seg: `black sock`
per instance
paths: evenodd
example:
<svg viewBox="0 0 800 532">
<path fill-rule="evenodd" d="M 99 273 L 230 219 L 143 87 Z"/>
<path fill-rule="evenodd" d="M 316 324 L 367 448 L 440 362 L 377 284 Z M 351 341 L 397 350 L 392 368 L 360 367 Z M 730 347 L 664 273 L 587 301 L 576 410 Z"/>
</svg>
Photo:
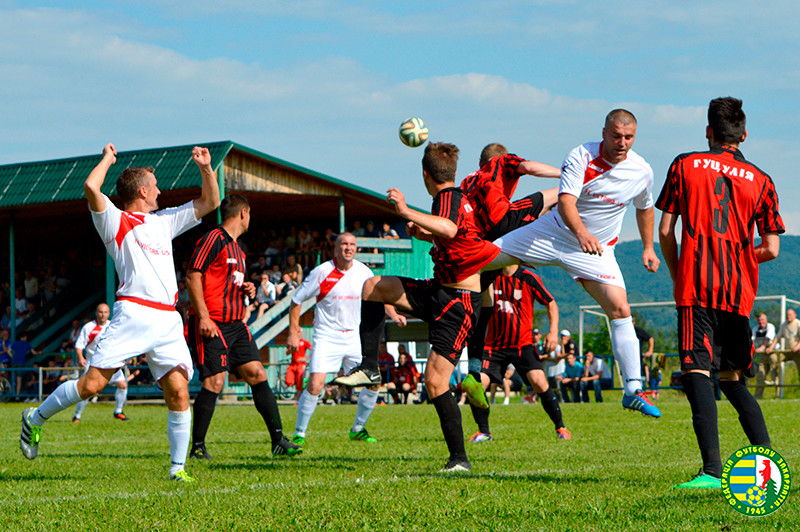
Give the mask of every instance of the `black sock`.
<svg viewBox="0 0 800 532">
<path fill-rule="evenodd" d="M 215 409 L 218 394 L 211 391 L 205 388 L 202 388 L 195 398 L 193 406 L 192 447 L 204 446 L 205 442 L 205 438 Z"/>
<path fill-rule="evenodd" d="M 718 429 L 718 422 L 717 409 L 712 382 L 710 378 L 700 373 L 685 373 L 681 378 L 684 390 L 691 407 L 693 425 L 703 461 L 703 472 L 717 478 L 721 477 L 722 469 Z"/>
<path fill-rule="evenodd" d="M 461 414 L 455 399 L 449 391 L 429 401 L 435 406 L 440 421 L 441 427 L 450 455 L 450 460 L 463 461 L 467 461 L 467 457 L 465 449 L 461 419 Z"/>
<path fill-rule="evenodd" d="M 385 323 L 385 308 L 382 302 L 362 300 L 361 307 L 361 313 L 360 334 L 362 353 L 362 360 L 361 364 L 364 368 L 378 371 L 378 351 L 381 335 L 383 331 Z"/>
<path fill-rule="evenodd" d="M 398 392 L 396 389 L 392 389 L 394 390 L 389 390 L 389 392 L 393 399 L 395 404 L 401 403 L 400 402 Z"/>
<path fill-rule="evenodd" d="M 490 408 L 482 409 L 475 406 L 470 403 L 470 407 L 472 412 L 473 419 L 478 426 L 478 429 L 481 433 L 490 434 L 489 422 Z M 486 395 L 484 392 L 484 396 Z"/>
<path fill-rule="evenodd" d="M 274 444 L 281 440 L 283 436 L 281 419 L 276 400 L 273 393 L 266 380 L 251 386 L 254 403 L 257 410 L 261 415 L 265 422 L 269 431 L 272 443 Z"/>
<path fill-rule="evenodd" d="M 739 415 L 739 420 L 742 427 L 749 440 L 752 445 L 758 445 L 771 446 L 770 439 L 762 412 L 761 408 L 756 400 L 752 395 L 743 381 L 726 381 L 720 380 L 720 388 Z"/>
<path fill-rule="evenodd" d="M 408 399 L 410 391 L 404 391 L 403 394 L 403 404 L 407 404 Z"/>
<path fill-rule="evenodd" d="M 556 429 L 556 430 L 564 427 L 564 425 L 558 399 L 552 388 L 548 388 L 548 390 L 542 393 L 537 394 L 541 401 L 542 406 L 554 424 Z"/>
</svg>

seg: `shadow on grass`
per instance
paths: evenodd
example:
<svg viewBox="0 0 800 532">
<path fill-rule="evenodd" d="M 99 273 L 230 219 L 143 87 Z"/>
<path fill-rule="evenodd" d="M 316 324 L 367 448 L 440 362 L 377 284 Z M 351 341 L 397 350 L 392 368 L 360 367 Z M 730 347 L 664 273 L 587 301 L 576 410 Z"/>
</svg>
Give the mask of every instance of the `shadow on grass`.
<svg viewBox="0 0 800 532">
<path fill-rule="evenodd" d="M 243 470 L 254 471 L 268 469 L 274 469 L 278 470 L 290 468 L 295 470 L 300 469 L 310 469 L 315 471 L 326 470 L 355 470 L 367 464 L 381 464 L 386 463 L 397 464 L 398 458 L 394 457 L 365 457 L 361 458 L 340 456 L 308 456 L 303 455 L 294 458 L 282 457 L 272 458 L 260 456 L 255 456 L 248 458 L 243 458 L 242 461 L 223 463 L 209 463 L 208 468 L 220 470 Z M 426 459 L 415 457 L 399 459 L 403 462 L 422 461 Z"/>
<path fill-rule="evenodd" d="M 489 480 L 502 483 L 503 482 L 549 483 L 557 483 L 562 486 L 571 484 L 575 485 L 596 484 L 607 482 L 607 479 L 603 479 L 590 476 L 568 476 L 568 477 L 544 473 L 487 473 L 469 472 L 447 473 L 434 472 L 436 473 L 421 473 L 415 476 L 450 480 L 469 479 L 478 479 Z"/>
<path fill-rule="evenodd" d="M 125 453 L 107 452 L 99 453 L 77 452 L 48 452 L 46 457 L 55 458 L 65 458 L 74 459 L 79 458 L 102 459 L 112 458 L 140 460 L 145 459 L 162 458 L 169 453 Z"/>
</svg>

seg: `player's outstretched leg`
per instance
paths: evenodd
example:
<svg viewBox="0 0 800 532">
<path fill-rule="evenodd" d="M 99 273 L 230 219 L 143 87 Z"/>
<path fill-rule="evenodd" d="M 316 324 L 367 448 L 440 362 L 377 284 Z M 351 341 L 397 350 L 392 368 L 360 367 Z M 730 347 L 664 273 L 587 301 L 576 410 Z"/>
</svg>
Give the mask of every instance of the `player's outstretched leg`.
<svg viewBox="0 0 800 532">
<path fill-rule="evenodd" d="M 359 393 L 357 410 L 354 422 L 349 435 L 351 441 L 358 441 L 370 443 L 374 443 L 379 441 L 368 433 L 365 426 L 375 406 L 378 396 L 378 390 L 365 387 Z"/>
<path fill-rule="evenodd" d="M 71 381 L 63 382 L 38 408 L 28 408 L 23 413 L 20 440 L 20 449 L 25 457 L 32 460 L 38 455 L 38 447 L 41 437 L 41 428 L 47 419 L 79 402 L 81 398 L 78 391 L 78 381 Z M 95 370 L 90 374 L 94 377 L 99 377 L 96 383 L 101 389 L 109 379 L 103 380 L 102 376 Z M 85 382 L 86 376 L 80 378 Z"/>
<path fill-rule="evenodd" d="M 128 391 L 127 384 L 119 384 L 115 392 L 115 403 L 114 418 L 118 420 L 124 421 L 128 421 L 129 419 L 123 412 L 124 405 L 126 404 L 127 400 Z"/>
<path fill-rule="evenodd" d="M 624 408 L 638 411 L 645 415 L 657 418 L 662 416 L 660 410 L 652 404 L 643 391 L 641 380 L 641 362 L 639 342 L 636 336 L 631 317 L 610 320 L 612 346 L 615 357 L 620 366 L 620 370 L 623 378 L 624 392 L 622 403 Z"/>
</svg>

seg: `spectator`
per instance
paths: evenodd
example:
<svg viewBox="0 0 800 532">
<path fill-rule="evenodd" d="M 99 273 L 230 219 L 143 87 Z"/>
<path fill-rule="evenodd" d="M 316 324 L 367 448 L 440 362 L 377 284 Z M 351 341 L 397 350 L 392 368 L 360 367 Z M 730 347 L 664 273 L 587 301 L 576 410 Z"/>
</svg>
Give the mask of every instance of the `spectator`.
<svg viewBox="0 0 800 532">
<path fill-rule="evenodd" d="M 255 304 L 258 308 L 257 315 L 257 319 L 261 318 L 267 310 L 275 304 L 277 296 L 276 288 L 270 280 L 269 272 L 265 271 L 260 274 L 260 281 L 256 289 Z"/>
<path fill-rule="evenodd" d="M 392 380 L 388 382 L 387 387 L 394 400 L 395 404 L 401 404 L 400 394 L 403 394 L 402 403 L 407 404 L 409 394 L 416 391 L 419 378 L 419 374 L 414 363 L 407 354 L 399 354 L 397 363 L 392 372 Z"/>
<path fill-rule="evenodd" d="M 10 364 L 13 357 L 13 353 L 11 349 L 11 343 L 9 339 L 10 333 L 8 328 L 3 327 L 0 331 L 0 366 L 4 367 Z"/>
<path fill-rule="evenodd" d="M 21 286 L 17 286 L 15 293 L 15 306 L 16 312 L 18 316 L 27 314 L 28 309 L 28 302 L 24 294 L 24 288 Z"/>
<path fill-rule="evenodd" d="M 782 362 L 787 359 L 791 359 L 795 358 L 800 350 L 800 320 L 798 320 L 794 309 L 790 308 L 786 310 L 786 320 L 780 326 L 776 335 L 765 351 L 769 356 L 770 369 L 765 378 L 765 385 L 778 384 L 779 376 L 779 369 Z M 772 353 L 776 346 L 780 340 L 784 340 L 783 349 L 786 353 Z"/>
<path fill-rule="evenodd" d="M 332 259 L 334 255 L 334 251 L 337 235 L 332 229 L 328 228 L 325 233 L 322 243 L 322 262 Z"/>
<path fill-rule="evenodd" d="M 24 282 L 23 280 L 25 298 L 29 301 L 37 302 L 39 298 L 39 285 L 38 278 L 34 276 L 31 270 L 25 270 L 24 275 Z"/>
<path fill-rule="evenodd" d="M 297 230 L 295 226 L 291 226 L 289 230 L 289 234 L 284 240 L 285 252 L 289 253 L 293 253 L 296 251 L 298 243 L 297 234 Z"/>
<path fill-rule="evenodd" d="M 561 402 L 565 401 L 564 391 L 562 389 L 561 384 L 565 367 L 563 351 L 563 345 L 558 345 L 553 351 L 543 357 L 545 369 L 545 374 L 548 380 L 549 387 L 553 389 L 556 396 Z M 562 342 L 564 338 L 562 333 Z"/>
<path fill-rule="evenodd" d="M 635 315 L 631 317 L 636 336 L 640 343 L 641 365 L 641 377 L 643 385 L 649 382 L 649 370 L 654 347 L 654 339 L 647 331 L 635 325 L 636 321 Z"/>
<path fill-rule="evenodd" d="M 381 233 L 376 229 L 373 221 L 367 221 L 366 228 L 363 236 L 369 238 L 379 238 Z"/>
<path fill-rule="evenodd" d="M 351 232 L 354 236 L 359 237 L 365 236 L 365 229 L 361 226 L 361 222 L 357 220 L 356 219 L 353 223 L 353 229 Z"/>
<path fill-rule="evenodd" d="M 771 360 L 773 356 L 777 361 L 777 354 L 767 354 L 766 350 L 770 346 L 776 335 L 774 324 L 768 322 L 768 316 L 764 313 L 760 313 L 757 317 L 757 323 L 758 327 L 754 329 L 752 339 L 757 359 L 758 368 L 756 377 L 757 383 L 754 395 L 755 399 L 762 399 L 768 374 L 771 376 L 776 368 L 773 364 Z"/>
<path fill-rule="evenodd" d="M 392 370 L 395 364 L 395 358 L 387 351 L 385 342 L 380 342 L 379 347 L 378 358 L 379 368 L 381 372 L 381 377 L 383 382 L 388 383 L 392 380 Z"/>
<path fill-rule="evenodd" d="M 287 273 L 282 273 L 282 281 L 276 288 L 277 296 L 279 300 L 283 299 L 298 287 L 298 283 L 291 279 L 290 275 Z"/>
<path fill-rule="evenodd" d="M 566 357 L 566 366 L 564 370 L 562 381 L 562 390 L 565 396 L 565 402 L 579 403 L 581 401 L 580 394 L 581 388 L 580 384 L 584 371 L 583 365 L 576 360 L 575 354 L 569 353 Z M 571 394 L 571 400 L 569 397 Z"/>
<path fill-rule="evenodd" d="M 71 328 L 69 332 L 68 337 L 69 341 L 74 345 L 77 341 L 78 337 L 79 337 L 82 326 L 80 320 L 76 319 L 72 320 Z"/>
<path fill-rule="evenodd" d="M 291 254 L 287 256 L 287 264 L 284 269 L 284 273 L 288 273 L 290 277 L 298 286 L 302 284 L 304 272 L 302 267 L 298 263 L 295 255 Z"/>
<path fill-rule="evenodd" d="M 382 230 L 380 234 L 380 238 L 389 239 L 398 239 L 400 238 L 397 232 L 387 223 L 383 223 Z"/>
<path fill-rule="evenodd" d="M 39 351 L 35 350 L 28 341 L 28 331 L 23 331 L 17 340 L 11 344 L 12 356 L 11 367 L 19 369 L 28 366 L 27 359 L 30 354 L 39 354 Z M 16 386 L 17 394 L 20 394 L 22 389 L 22 371 L 16 371 Z"/>
<path fill-rule="evenodd" d="M 10 316 L 11 312 L 11 306 L 9 305 L 7 306 L 6 307 L 5 312 L 1 318 L 0 316 L 0 327 L 5 328 L 9 328 L 11 324 Z"/>
<path fill-rule="evenodd" d="M 48 268 L 43 281 L 42 286 L 44 297 L 44 301 L 48 302 L 52 301 L 56 294 L 58 290 L 56 282 L 57 279 L 54 268 L 52 266 Z"/>
<path fill-rule="evenodd" d="M 266 257 L 262 255 L 258 257 L 257 261 L 253 263 L 250 267 L 249 272 L 249 279 L 256 284 L 260 281 L 260 277 L 262 273 L 269 270 L 269 268 Z"/>
<path fill-rule="evenodd" d="M 561 340 L 561 346 L 562 350 L 561 355 L 564 359 L 567 355 L 572 354 L 577 357 L 577 347 L 575 343 L 571 338 L 571 333 L 565 329 L 560 332 Z"/>
<path fill-rule="evenodd" d="M 68 268 L 66 264 L 62 264 L 59 271 L 59 275 L 57 276 L 55 281 L 57 289 L 57 293 L 63 292 L 67 288 L 71 285 L 72 282 L 68 273 Z"/>
<path fill-rule="evenodd" d="M 280 264 L 280 259 L 284 245 L 284 241 L 278 234 L 277 229 L 270 229 L 269 233 L 269 237 L 267 241 L 267 246 L 263 254 L 266 259 L 266 264 L 271 267 L 271 266 Z"/>
<path fill-rule="evenodd" d="M 282 277 L 282 273 L 280 269 L 280 265 L 276 263 L 271 265 L 270 270 L 268 270 L 269 279 L 271 283 L 272 283 L 277 287 L 278 284 L 281 283 Z"/>
<path fill-rule="evenodd" d="M 596 357 L 592 351 L 585 352 L 586 362 L 583 375 L 581 379 L 581 391 L 583 402 L 590 403 L 588 391 L 590 387 L 594 389 L 595 401 L 599 403 L 603 401 L 602 394 L 602 390 L 612 388 L 613 384 L 613 375 L 604 360 Z"/>
</svg>

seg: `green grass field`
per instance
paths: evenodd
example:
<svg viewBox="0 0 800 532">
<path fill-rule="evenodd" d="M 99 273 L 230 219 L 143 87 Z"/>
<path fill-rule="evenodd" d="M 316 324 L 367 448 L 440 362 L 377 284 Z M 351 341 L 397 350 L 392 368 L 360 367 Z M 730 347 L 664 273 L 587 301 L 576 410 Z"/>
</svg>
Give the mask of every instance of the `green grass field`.
<svg viewBox="0 0 800 532">
<path fill-rule="evenodd" d="M 686 399 L 670 390 L 658 402 L 664 415 L 659 421 L 621 410 L 618 395 L 608 394 L 606 404 L 563 405 L 564 418 L 574 437 L 570 442 L 556 441 L 551 423 L 539 406 L 517 404 L 493 407 L 492 424 L 495 442 L 467 445 L 474 471 L 449 477 L 436 474 L 448 458 L 433 406 L 377 406 L 368 427 L 379 444 L 351 443 L 347 437 L 356 406 L 319 406 L 310 426 L 305 454 L 296 459 L 272 459 L 260 418 L 250 404 L 220 405 L 209 432 L 208 447 L 215 460 L 186 466 L 198 483 L 181 485 L 167 480 L 166 409 L 160 406 L 128 405 L 129 423 L 113 421 L 111 404 L 89 405 L 79 426 L 70 424 L 71 412 L 63 412 L 45 426 L 37 460 L 24 460 L 18 448 L 21 404 L 0 404 L 3 445 L 0 449 L 0 527 L 4 530 L 502 530 L 714 530 L 719 531 L 800 530 L 800 515 L 797 485 L 800 481 L 800 453 L 797 400 L 762 402 L 775 449 L 787 460 L 795 476 L 790 496 L 778 511 L 766 517 L 746 517 L 729 508 L 720 492 L 681 492 L 670 487 L 691 477 L 700 466 Z M 723 459 L 746 443 L 732 407 L 719 402 Z M 296 407 L 281 407 L 286 433 L 292 433 Z M 462 408 L 466 437 L 476 430 L 467 408 Z"/>
</svg>

